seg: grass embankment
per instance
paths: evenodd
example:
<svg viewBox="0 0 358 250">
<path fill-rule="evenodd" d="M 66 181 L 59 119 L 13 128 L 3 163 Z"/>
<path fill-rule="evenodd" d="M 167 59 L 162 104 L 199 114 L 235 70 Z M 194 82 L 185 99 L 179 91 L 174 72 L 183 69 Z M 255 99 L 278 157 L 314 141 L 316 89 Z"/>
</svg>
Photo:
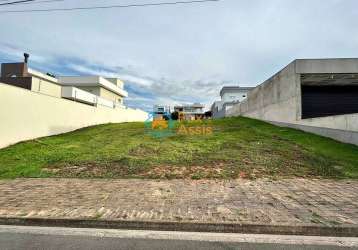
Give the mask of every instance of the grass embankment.
<svg viewBox="0 0 358 250">
<path fill-rule="evenodd" d="M 0 150 L 0 178 L 33 177 L 127 178 L 190 178 L 194 179 L 209 178 L 224 178 L 295 177 L 358 178 L 358 147 L 337 142 L 329 139 L 292 129 L 278 127 L 259 121 L 246 118 L 232 118 L 210 121 L 208 125 L 213 127 L 213 135 L 176 135 L 164 138 L 155 138 L 145 133 L 143 123 L 112 124 L 96 126 L 57 136 L 48 137 L 21 143 Z M 186 126 L 198 126 L 199 122 L 189 122 Z"/>
</svg>

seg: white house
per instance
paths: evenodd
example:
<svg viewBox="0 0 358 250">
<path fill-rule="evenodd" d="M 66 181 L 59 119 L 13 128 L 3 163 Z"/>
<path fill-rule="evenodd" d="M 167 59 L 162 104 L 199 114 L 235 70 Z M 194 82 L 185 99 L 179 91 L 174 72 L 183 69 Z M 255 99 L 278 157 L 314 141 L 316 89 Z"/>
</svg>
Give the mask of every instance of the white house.
<svg viewBox="0 0 358 250">
<path fill-rule="evenodd" d="M 213 118 L 218 118 L 225 117 L 225 115 L 226 111 L 233 107 L 235 103 L 236 104 L 239 103 L 246 99 L 247 97 L 248 92 L 252 90 L 254 88 L 252 87 L 228 86 L 225 86 L 220 90 L 221 101 L 217 101 L 213 103 L 211 109 Z"/>
<path fill-rule="evenodd" d="M 107 106 L 123 106 L 123 98 L 127 97 L 128 93 L 123 88 L 124 85 L 122 81 L 117 78 L 106 78 L 99 76 L 67 76 L 58 78 L 58 83 L 63 86 L 62 89 L 62 97 L 91 104 L 96 104 Z"/>
</svg>

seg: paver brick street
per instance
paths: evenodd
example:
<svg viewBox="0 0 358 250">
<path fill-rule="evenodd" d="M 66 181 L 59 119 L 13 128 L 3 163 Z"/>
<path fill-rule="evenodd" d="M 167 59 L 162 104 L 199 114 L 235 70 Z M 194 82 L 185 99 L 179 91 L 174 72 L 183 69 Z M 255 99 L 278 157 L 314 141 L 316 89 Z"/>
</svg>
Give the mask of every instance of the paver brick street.
<svg viewBox="0 0 358 250">
<path fill-rule="evenodd" d="M 330 180 L 289 179 L 274 181 L 264 179 L 256 180 L 247 180 L 243 179 L 223 181 L 207 180 L 170 180 L 166 181 L 144 180 L 113 180 L 97 179 L 93 180 L 77 179 L 18 179 L 0 181 L 0 217 L 94 219 L 104 220 L 153 221 L 210 222 L 219 223 L 223 222 L 282 225 L 358 225 L 358 181 Z"/>
</svg>

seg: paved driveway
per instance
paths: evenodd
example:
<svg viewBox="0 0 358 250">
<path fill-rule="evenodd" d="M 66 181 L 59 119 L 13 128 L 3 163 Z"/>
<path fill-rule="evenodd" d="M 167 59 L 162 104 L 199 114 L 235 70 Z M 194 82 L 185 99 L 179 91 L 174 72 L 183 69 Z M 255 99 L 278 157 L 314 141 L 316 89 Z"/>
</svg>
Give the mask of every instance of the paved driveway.
<svg viewBox="0 0 358 250">
<path fill-rule="evenodd" d="M 358 181 L 309 180 L 305 179 L 290 179 L 277 181 L 263 180 L 233 180 L 227 181 L 203 180 L 199 181 L 187 180 L 172 180 L 164 181 L 142 180 L 95 180 L 73 179 L 19 179 L 0 181 L 0 217 L 66 218 L 77 219 L 99 219 L 114 220 L 204 222 L 254 223 L 269 225 L 290 225 L 294 224 L 303 225 L 358 225 Z"/>
</svg>

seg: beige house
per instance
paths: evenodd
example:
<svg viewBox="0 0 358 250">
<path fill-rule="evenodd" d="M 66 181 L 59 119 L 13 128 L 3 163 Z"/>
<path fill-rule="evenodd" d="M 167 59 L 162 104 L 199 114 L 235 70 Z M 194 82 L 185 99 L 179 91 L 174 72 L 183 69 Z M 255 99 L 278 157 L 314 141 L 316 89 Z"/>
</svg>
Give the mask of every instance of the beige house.
<svg viewBox="0 0 358 250">
<path fill-rule="evenodd" d="M 124 84 L 119 78 L 106 78 L 99 76 L 62 76 L 57 78 L 54 76 L 49 74 L 45 74 L 29 68 L 26 62 L 22 63 L 5 63 L 1 65 L 1 73 L 0 82 L 19 87 L 50 96 L 64 98 L 79 102 L 85 103 L 91 105 L 101 105 L 110 107 L 123 106 L 123 99 L 129 95 L 123 88 Z"/>
</svg>

